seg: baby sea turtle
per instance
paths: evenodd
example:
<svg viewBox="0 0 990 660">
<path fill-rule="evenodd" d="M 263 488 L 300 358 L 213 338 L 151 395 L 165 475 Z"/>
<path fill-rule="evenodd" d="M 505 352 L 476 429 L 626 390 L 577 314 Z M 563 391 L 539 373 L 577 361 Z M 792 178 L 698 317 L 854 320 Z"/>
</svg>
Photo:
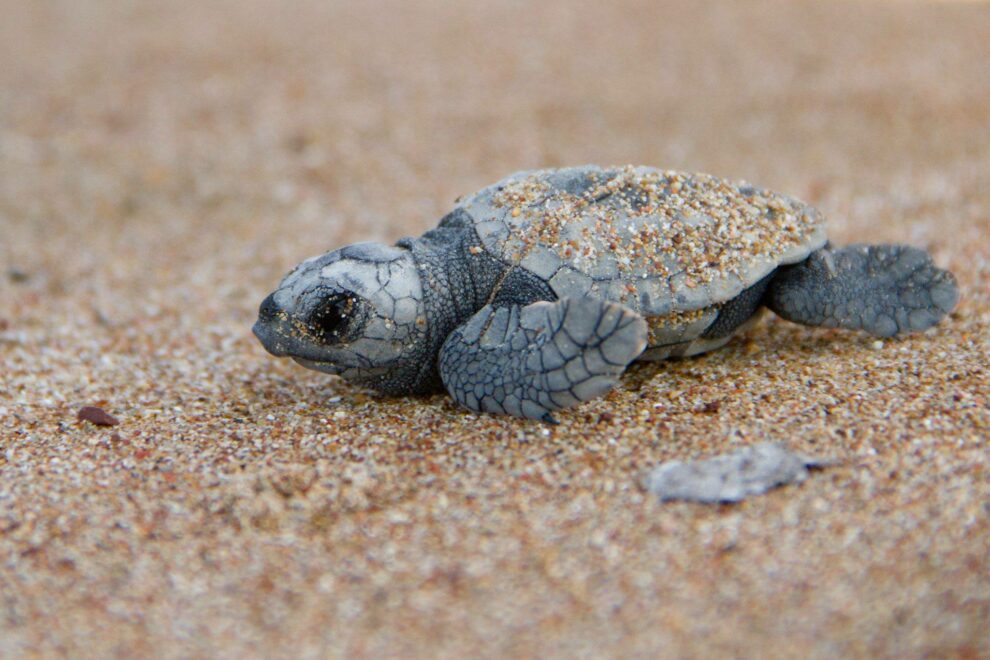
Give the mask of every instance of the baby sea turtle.
<svg viewBox="0 0 990 660">
<path fill-rule="evenodd" d="M 711 176 L 637 167 L 581 167 L 519 172 L 465 199 L 423 237 L 402 239 L 393 247 L 375 243 L 357 243 L 302 262 L 262 303 L 254 332 L 269 352 L 389 395 L 433 392 L 443 388 L 468 409 L 553 421 L 552 412 L 607 393 L 630 362 L 694 355 L 721 347 L 765 306 L 786 319 L 808 325 L 860 329 L 881 337 L 923 330 L 938 322 L 958 301 L 958 289 L 952 274 L 935 266 L 925 250 L 902 245 L 853 245 L 836 249 L 827 242 L 823 218 L 816 209 L 789 196 Z"/>
</svg>

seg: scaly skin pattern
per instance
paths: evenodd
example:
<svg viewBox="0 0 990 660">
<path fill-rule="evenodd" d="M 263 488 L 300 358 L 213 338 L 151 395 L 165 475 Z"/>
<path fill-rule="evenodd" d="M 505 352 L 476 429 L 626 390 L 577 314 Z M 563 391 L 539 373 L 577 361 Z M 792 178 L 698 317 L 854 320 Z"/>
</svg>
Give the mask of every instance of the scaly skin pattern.
<svg viewBox="0 0 990 660">
<path fill-rule="evenodd" d="M 349 246 L 303 262 L 285 277 L 277 289 L 262 302 L 253 332 L 272 355 L 291 357 L 304 367 L 339 375 L 359 385 L 391 394 L 399 394 L 413 390 L 422 378 L 423 365 L 431 365 L 436 355 L 429 352 L 426 316 L 422 307 L 423 293 L 415 262 L 408 251 L 381 245 L 364 243 Z"/>
<path fill-rule="evenodd" d="M 501 307 L 486 306 L 452 334 L 443 346 L 439 358 L 440 372 L 447 390 L 459 403 L 472 410 L 507 414 L 553 422 L 551 412 L 600 396 L 612 388 L 625 368 L 645 349 L 648 329 L 643 318 L 619 304 L 592 298 L 583 298 Z"/>
<path fill-rule="evenodd" d="M 952 274 L 935 266 L 929 254 L 923 250 L 905 245 L 851 245 L 838 249 L 825 247 L 798 265 L 782 268 L 771 281 L 765 304 L 778 315 L 788 320 L 808 325 L 864 330 L 881 338 L 930 328 L 955 307 L 959 297 L 958 287 Z"/>
</svg>

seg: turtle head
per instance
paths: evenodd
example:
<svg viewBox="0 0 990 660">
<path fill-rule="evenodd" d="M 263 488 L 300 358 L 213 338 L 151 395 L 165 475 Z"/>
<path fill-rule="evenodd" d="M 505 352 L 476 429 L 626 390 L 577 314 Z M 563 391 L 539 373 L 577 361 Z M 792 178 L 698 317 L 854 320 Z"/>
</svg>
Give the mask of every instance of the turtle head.
<svg viewBox="0 0 990 660">
<path fill-rule="evenodd" d="M 359 243 L 304 261 L 284 278 L 277 289 L 262 302 L 253 332 L 272 355 L 290 357 L 305 367 L 341 376 L 357 384 L 388 393 L 408 392 L 416 376 L 433 357 L 425 354 L 426 315 L 419 273 L 411 253 L 405 249 L 374 243 Z"/>
</svg>

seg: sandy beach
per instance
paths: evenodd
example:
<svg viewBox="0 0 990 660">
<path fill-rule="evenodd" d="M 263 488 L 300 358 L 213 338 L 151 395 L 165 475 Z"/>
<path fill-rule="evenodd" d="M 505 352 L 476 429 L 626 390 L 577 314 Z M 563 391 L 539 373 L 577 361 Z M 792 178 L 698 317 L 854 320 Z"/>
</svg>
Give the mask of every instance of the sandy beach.
<svg viewBox="0 0 990 660">
<path fill-rule="evenodd" d="M 990 634 L 990 4 L 978 2 L 444 2 L 108 1 L 0 2 L 0 657 L 989 657 Z M 747 180 L 806 199 L 827 215 L 832 241 L 906 242 L 926 248 L 958 277 L 963 300 L 945 322 L 918 336 L 880 341 L 865 334 L 799 327 L 770 316 L 722 350 L 694 359 L 633 367 L 609 396 L 557 414 L 558 426 L 466 412 L 445 395 L 387 399 L 267 354 L 250 332 L 261 299 L 301 259 L 360 240 L 394 241 L 430 229 L 457 199 L 518 170 L 585 163 L 644 164 Z M 643 489 L 643 479 L 660 461 L 701 459 L 767 440 L 840 463 L 803 481 L 731 506 L 659 501 Z M 98 407 L 120 423 L 103 427 L 76 417 L 82 406 Z"/>
</svg>

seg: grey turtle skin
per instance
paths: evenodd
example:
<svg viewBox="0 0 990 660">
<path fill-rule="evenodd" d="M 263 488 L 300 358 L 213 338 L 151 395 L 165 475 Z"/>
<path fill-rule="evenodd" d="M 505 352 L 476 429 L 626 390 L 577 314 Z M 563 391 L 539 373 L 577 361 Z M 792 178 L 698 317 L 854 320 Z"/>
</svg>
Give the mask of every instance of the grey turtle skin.
<svg viewBox="0 0 990 660">
<path fill-rule="evenodd" d="M 355 244 L 310 259 L 297 266 L 261 304 L 254 332 L 269 352 L 389 395 L 430 393 L 444 388 L 467 409 L 552 421 L 552 412 L 607 393 L 632 361 L 689 356 L 721 347 L 766 307 L 785 319 L 807 325 L 864 330 L 881 338 L 925 330 L 951 311 L 959 298 L 953 274 L 936 267 L 925 250 L 902 245 L 853 245 L 837 249 L 827 242 L 822 214 L 798 200 L 742 182 L 644 167 L 583 167 L 517 173 L 460 201 L 435 229 L 418 238 L 403 238 L 393 247 L 372 243 Z"/>
</svg>

